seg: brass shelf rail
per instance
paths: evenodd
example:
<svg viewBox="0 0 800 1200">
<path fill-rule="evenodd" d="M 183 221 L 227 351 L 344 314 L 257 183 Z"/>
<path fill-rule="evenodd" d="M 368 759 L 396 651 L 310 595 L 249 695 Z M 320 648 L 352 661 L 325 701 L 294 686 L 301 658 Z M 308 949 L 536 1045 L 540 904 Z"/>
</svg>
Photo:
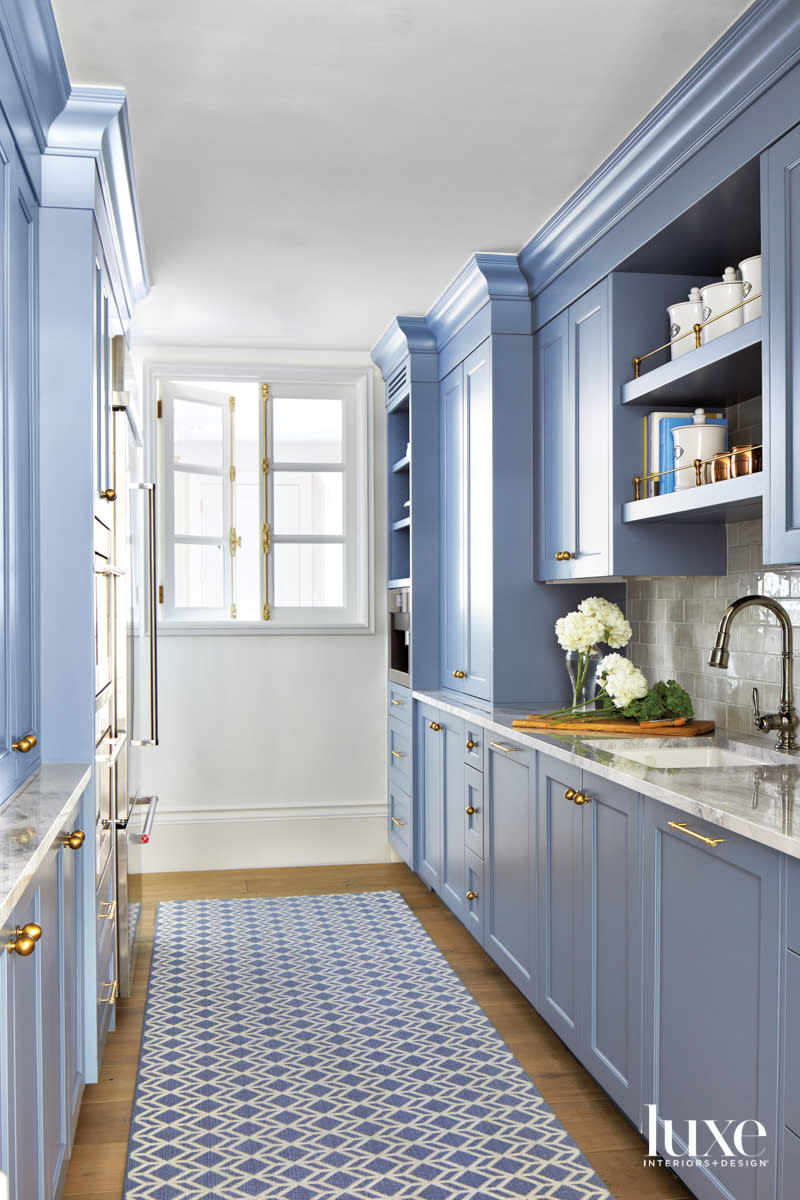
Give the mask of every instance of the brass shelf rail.
<svg viewBox="0 0 800 1200">
<path fill-rule="evenodd" d="M 695 470 L 695 486 L 707 486 L 723 480 L 703 479 L 704 469 L 710 467 L 716 462 L 728 460 L 728 474 L 725 478 L 735 478 L 743 475 L 754 474 L 762 470 L 760 453 L 763 449 L 763 444 L 755 446 L 744 446 L 732 447 L 729 451 L 717 453 L 712 459 L 694 459 L 692 463 L 682 467 L 678 467 L 663 471 L 633 476 L 634 501 L 655 497 L 659 495 L 659 482 L 662 477 L 669 475 L 676 475 L 681 471 Z M 733 472 L 731 468 L 736 457 L 749 453 L 751 466 L 748 470 Z M 647 496 L 651 482 L 654 486 L 653 496 Z M 645 495 L 641 494 L 643 482 L 645 486 Z"/>
<path fill-rule="evenodd" d="M 695 348 L 699 348 L 701 344 L 701 334 L 702 330 L 732 313 L 761 298 L 762 292 L 750 294 L 746 299 L 704 322 L 700 323 L 695 323 L 691 329 L 644 355 L 633 357 L 632 361 L 635 379 L 640 378 L 640 366 L 646 359 L 667 349 L 688 337 L 695 336 Z"/>
</svg>

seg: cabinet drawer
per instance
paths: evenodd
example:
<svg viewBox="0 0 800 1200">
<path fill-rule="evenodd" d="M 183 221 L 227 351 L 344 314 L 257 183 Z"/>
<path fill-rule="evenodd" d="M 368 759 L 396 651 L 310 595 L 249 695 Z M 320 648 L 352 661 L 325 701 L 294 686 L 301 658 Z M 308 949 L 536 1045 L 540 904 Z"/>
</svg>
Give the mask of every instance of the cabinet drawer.
<svg viewBox="0 0 800 1200">
<path fill-rule="evenodd" d="M 787 947 L 800 955 L 800 860 L 788 859 L 787 897 Z"/>
<path fill-rule="evenodd" d="M 800 1011 L 800 956 L 788 950 L 785 956 L 786 973 L 785 1022 L 786 1030 L 784 1076 L 785 1086 L 783 1115 L 785 1124 L 800 1136 L 800 1029 L 797 1018 Z"/>
<path fill-rule="evenodd" d="M 99 924 L 104 921 L 109 925 L 113 926 L 115 922 L 116 904 L 116 883 L 113 857 L 109 856 L 102 873 L 101 879 L 96 890 L 97 939 L 99 943 L 101 931 L 106 926 Z"/>
<path fill-rule="evenodd" d="M 98 943 L 97 964 L 97 986 L 96 993 L 99 1058 L 102 1059 L 102 1049 L 106 1035 L 113 1024 L 115 1006 L 118 990 L 115 929 L 112 923 L 108 921 L 108 928 L 103 930 L 102 937 Z"/>
<path fill-rule="evenodd" d="M 466 848 L 465 856 L 466 908 L 464 923 L 478 942 L 482 944 L 483 928 L 483 909 L 484 905 L 483 888 L 483 875 L 484 867 L 483 860 Z"/>
<path fill-rule="evenodd" d="M 410 725 L 411 719 L 411 693 L 409 689 L 390 682 L 388 686 L 388 709 L 389 715 Z"/>
<path fill-rule="evenodd" d="M 465 740 L 464 763 L 478 770 L 483 772 L 483 756 L 485 731 L 481 726 L 465 724 Z"/>
<path fill-rule="evenodd" d="M 411 792 L 411 727 L 395 717 L 390 717 L 388 721 L 388 771 L 390 788 L 398 787 L 407 793 Z"/>
<path fill-rule="evenodd" d="M 391 843 L 410 865 L 412 849 L 412 803 L 409 794 L 399 789 L 390 786 L 389 793 L 389 831 Z"/>
<path fill-rule="evenodd" d="M 484 856 L 483 783 L 483 773 L 468 765 L 464 769 L 464 794 L 466 815 L 465 832 L 465 847 L 478 858 L 482 860 Z"/>
</svg>

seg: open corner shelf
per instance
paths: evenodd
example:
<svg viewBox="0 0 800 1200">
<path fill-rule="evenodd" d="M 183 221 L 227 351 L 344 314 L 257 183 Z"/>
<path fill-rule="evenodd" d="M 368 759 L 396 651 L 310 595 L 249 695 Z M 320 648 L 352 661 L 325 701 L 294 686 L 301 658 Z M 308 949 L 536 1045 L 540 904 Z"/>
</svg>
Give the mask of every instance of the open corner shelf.
<svg viewBox="0 0 800 1200">
<path fill-rule="evenodd" d="M 758 472 L 731 479 L 635 501 L 629 501 L 623 505 L 623 523 L 664 520 L 677 517 L 685 521 L 708 522 L 717 519 L 724 519 L 733 515 L 741 519 L 746 519 L 760 515 L 764 485 L 764 472 Z"/>
<path fill-rule="evenodd" d="M 760 395 L 762 390 L 761 358 L 762 318 L 758 317 L 730 331 L 716 339 L 660 366 L 622 385 L 622 405 L 703 404 L 725 407 Z"/>
</svg>

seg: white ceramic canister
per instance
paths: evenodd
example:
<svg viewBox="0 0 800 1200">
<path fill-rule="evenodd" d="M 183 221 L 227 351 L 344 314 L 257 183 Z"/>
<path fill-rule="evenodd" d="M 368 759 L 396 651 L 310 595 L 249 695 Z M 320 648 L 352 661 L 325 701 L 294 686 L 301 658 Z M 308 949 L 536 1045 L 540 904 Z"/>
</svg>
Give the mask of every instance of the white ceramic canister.
<svg viewBox="0 0 800 1200">
<path fill-rule="evenodd" d="M 703 320 L 703 303 L 699 288 L 693 287 L 689 293 L 688 300 L 670 305 L 667 309 L 670 342 L 679 337 L 681 339 L 671 345 L 671 358 L 675 359 L 695 348 L 696 343 L 693 331 L 694 324 L 701 324 Z M 680 337 L 688 332 L 688 336 Z"/>
<path fill-rule="evenodd" d="M 701 459 L 705 462 L 712 459 L 714 454 L 726 450 L 727 434 L 727 426 L 706 423 L 705 411 L 701 408 L 695 410 L 692 425 L 678 426 L 672 429 L 675 468 L 692 468 L 695 459 Z M 692 469 L 677 469 L 675 475 L 675 489 L 680 490 L 696 486 L 696 471 Z M 706 482 L 711 477 L 704 465 L 701 476 L 702 482 Z"/>
<path fill-rule="evenodd" d="M 757 255 L 741 261 L 739 267 L 743 283 L 743 297 L 746 301 L 751 293 L 755 295 L 760 294 L 762 289 L 761 278 L 761 255 Z M 745 304 L 743 311 L 745 323 L 762 315 L 762 301 L 760 297 Z"/>
<path fill-rule="evenodd" d="M 705 285 L 700 289 L 703 303 L 703 320 L 707 322 L 742 302 L 744 298 L 743 285 L 735 268 L 727 266 L 721 282 Z M 701 342 L 704 344 L 743 324 L 743 308 L 736 308 L 735 310 L 705 326 L 701 334 Z"/>
</svg>

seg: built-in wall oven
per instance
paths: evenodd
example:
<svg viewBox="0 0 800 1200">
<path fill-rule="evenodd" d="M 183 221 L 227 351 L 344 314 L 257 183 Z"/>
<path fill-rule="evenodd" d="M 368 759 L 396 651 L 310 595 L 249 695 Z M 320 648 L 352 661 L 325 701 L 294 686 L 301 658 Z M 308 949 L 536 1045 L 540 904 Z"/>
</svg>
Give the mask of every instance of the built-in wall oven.
<svg viewBox="0 0 800 1200">
<path fill-rule="evenodd" d="M 410 686 L 410 657 L 411 633 L 410 589 L 406 587 L 388 588 L 389 656 L 389 679 L 393 682 L 406 686 Z"/>
</svg>

